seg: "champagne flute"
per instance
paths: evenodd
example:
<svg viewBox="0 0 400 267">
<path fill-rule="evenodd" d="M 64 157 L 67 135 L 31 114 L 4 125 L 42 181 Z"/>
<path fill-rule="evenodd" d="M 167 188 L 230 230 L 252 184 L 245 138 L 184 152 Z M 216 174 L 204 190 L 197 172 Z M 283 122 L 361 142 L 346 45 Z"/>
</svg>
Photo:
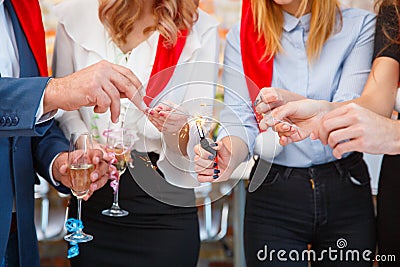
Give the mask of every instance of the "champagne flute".
<svg viewBox="0 0 400 267">
<path fill-rule="evenodd" d="M 112 164 L 116 167 L 118 174 L 113 187 L 114 191 L 114 197 L 112 206 L 108 209 L 102 211 L 102 214 L 107 216 L 114 217 L 121 217 L 126 216 L 130 213 L 127 211 L 122 209 L 119 205 L 119 187 L 120 177 L 126 170 L 127 164 L 132 164 L 132 161 L 130 153 L 133 145 L 132 140 L 132 136 L 129 129 L 120 127 L 114 127 L 114 128 L 110 126 L 103 134 L 106 136 L 106 151 L 115 155 L 115 162 Z"/>
<path fill-rule="evenodd" d="M 68 156 L 68 163 L 72 194 L 77 198 L 78 206 L 78 220 L 81 221 L 81 208 L 82 200 L 89 192 L 90 185 L 91 183 L 90 176 L 94 169 L 94 165 L 89 151 L 94 149 L 90 133 L 72 133 L 71 135 Z M 92 241 L 93 236 L 84 233 L 80 227 L 78 230 L 63 237 L 66 241 L 78 243 Z"/>
</svg>

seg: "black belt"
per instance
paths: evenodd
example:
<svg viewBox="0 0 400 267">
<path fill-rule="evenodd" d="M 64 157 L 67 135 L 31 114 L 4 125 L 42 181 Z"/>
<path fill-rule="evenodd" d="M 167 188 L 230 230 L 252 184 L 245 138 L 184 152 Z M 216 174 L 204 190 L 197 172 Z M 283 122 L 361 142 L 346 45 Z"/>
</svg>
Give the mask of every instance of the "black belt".
<svg viewBox="0 0 400 267">
<path fill-rule="evenodd" d="M 17 221 L 16 212 L 13 212 L 12 214 L 12 218 L 10 228 L 10 234 L 12 233 L 16 233 L 17 231 Z"/>
</svg>

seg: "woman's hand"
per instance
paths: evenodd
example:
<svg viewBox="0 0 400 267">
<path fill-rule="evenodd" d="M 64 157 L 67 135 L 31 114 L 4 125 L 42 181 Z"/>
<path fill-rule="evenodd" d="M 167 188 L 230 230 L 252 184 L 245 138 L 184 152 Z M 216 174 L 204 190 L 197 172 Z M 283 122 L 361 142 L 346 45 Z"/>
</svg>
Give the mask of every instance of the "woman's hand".
<svg viewBox="0 0 400 267">
<path fill-rule="evenodd" d="M 254 104 L 255 106 L 256 111 L 261 114 L 267 113 L 274 109 L 274 108 L 278 107 L 287 103 L 287 99 L 285 99 L 285 96 L 287 91 L 282 89 L 270 87 L 266 87 L 268 88 L 262 88 L 259 93 Z"/>
<path fill-rule="evenodd" d="M 296 101 L 306 99 L 305 97 L 296 93 L 283 89 L 270 87 L 266 87 L 261 89 L 259 95 L 258 95 L 254 104 L 257 112 L 261 114 L 268 113 L 276 108 L 292 101 Z"/>
<path fill-rule="evenodd" d="M 165 103 L 161 103 L 148 111 L 148 118 L 160 132 L 174 133 L 178 133 L 184 126 L 187 122 L 188 118 L 187 112 L 181 107 L 179 107 L 173 103 L 165 100 Z"/>
<path fill-rule="evenodd" d="M 194 151 L 196 155 L 194 159 L 195 163 L 195 170 L 198 174 L 198 181 L 202 183 L 205 182 L 216 182 L 224 181 L 228 180 L 234 170 L 230 171 L 228 167 L 231 156 L 231 152 L 225 145 L 221 140 L 211 145 L 217 152 L 217 161 L 211 153 L 203 149 L 200 144 L 199 144 L 194 147 Z M 216 180 L 212 177 L 216 175 L 220 176 Z M 217 166 L 213 166 L 215 162 L 219 162 Z"/>
<path fill-rule="evenodd" d="M 266 129 L 271 126 L 275 132 L 276 131 L 280 137 L 280 145 L 286 145 L 303 140 L 309 136 L 314 130 L 319 128 L 321 124 L 321 120 L 324 114 L 333 109 L 333 105 L 327 101 L 321 101 L 308 99 L 290 102 L 273 110 L 270 114 L 271 116 L 266 116 L 260 122 L 260 129 Z M 282 121 L 288 122 L 296 125 L 296 127 L 289 126 L 289 124 L 280 122 Z"/>
<path fill-rule="evenodd" d="M 203 149 L 200 144 L 194 147 L 194 151 L 196 155 L 194 159 L 195 163 L 195 170 L 198 174 L 198 182 L 216 182 L 225 181 L 229 179 L 234 171 L 239 165 L 239 164 L 245 160 L 249 153 L 247 145 L 238 137 L 234 136 L 228 136 L 210 146 L 217 151 L 217 161 L 211 153 Z M 214 166 L 214 162 L 218 162 L 218 166 Z M 216 175 L 220 176 L 216 179 L 212 177 Z"/>
</svg>

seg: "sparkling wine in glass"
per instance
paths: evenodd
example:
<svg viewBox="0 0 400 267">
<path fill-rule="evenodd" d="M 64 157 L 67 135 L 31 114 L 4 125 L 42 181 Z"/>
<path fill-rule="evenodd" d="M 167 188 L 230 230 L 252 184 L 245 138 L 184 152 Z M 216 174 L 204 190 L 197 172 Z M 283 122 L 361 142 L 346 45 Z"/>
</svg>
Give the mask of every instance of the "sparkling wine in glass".
<svg viewBox="0 0 400 267">
<path fill-rule="evenodd" d="M 92 161 L 91 152 L 93 150 L 93 146 L 91 136 L 89 133 L 71 133 L 70 144 L 68 155 L 68 164 L 71 187 L 72 194 L 77 198 L 78 206 L 78 220 L 81 220 L 81 208 L 82 200 L 89 192 L 89 188 L 91 183 L 90 176 L 94 169 L 94 165 Z M 86 234 L 80 229 L 63 237 L 67 242 L 73 242 L 78 243 L 92 241 L 93 236 Z"/>
<path fill-rule="evenodd" d="M 120 127 L 109 127 L 104 133 L 107 139 L 106 144 L 106 151 L 115 155 L 115 161 L 113 164 L 116 168 L 118 172 L 117 178 L 115 182 L 114 191 L 114 197 L 112 206 L 108 209 L 102 211 L 102 214 L 107 216 L 114 217 L 121 217 L 126 216 L 130 213 L 119 206 L 119 187 L 120 177 L 126 170 L 127 164 L 131 164 L 132 160 L 130 156 L 133 144 L 132 141 L 132 136 L 129 129 L 124 128 Z"/>
</svg>

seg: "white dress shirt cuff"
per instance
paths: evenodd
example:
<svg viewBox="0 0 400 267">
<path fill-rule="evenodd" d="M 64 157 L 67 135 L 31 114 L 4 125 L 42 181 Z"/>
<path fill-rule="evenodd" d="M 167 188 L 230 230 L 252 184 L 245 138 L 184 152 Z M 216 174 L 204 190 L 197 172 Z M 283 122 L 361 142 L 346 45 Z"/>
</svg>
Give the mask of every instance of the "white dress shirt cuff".
<svg viewBox="0 0 400 267">
<path fill-rule="evenodd" d="M 46 88 L 43 92 L 40 102 L 39 107 L 36 113 L 35 118 L 35 123 L 36 125 L 50 120 L 54 118 L 57 113 L 58 110 L 54 110 L 46 113 L 47 114 L 43 114 L 44 110 L 44 97 Z M 52 78 L 51 78 L 47 81 L 49 82 Z"/>
<path fill-rule="evenodd" d="M 53 159 L 50 164 L 49 169 L 49 176 L 52 183 L 55 187 L 57 187 L 61 185 L 61 183 L 55 180 L 53 176 L 52 171 L 53 164 L 55 160 L 60 154 L 59 152 Z"/>
</svg>

